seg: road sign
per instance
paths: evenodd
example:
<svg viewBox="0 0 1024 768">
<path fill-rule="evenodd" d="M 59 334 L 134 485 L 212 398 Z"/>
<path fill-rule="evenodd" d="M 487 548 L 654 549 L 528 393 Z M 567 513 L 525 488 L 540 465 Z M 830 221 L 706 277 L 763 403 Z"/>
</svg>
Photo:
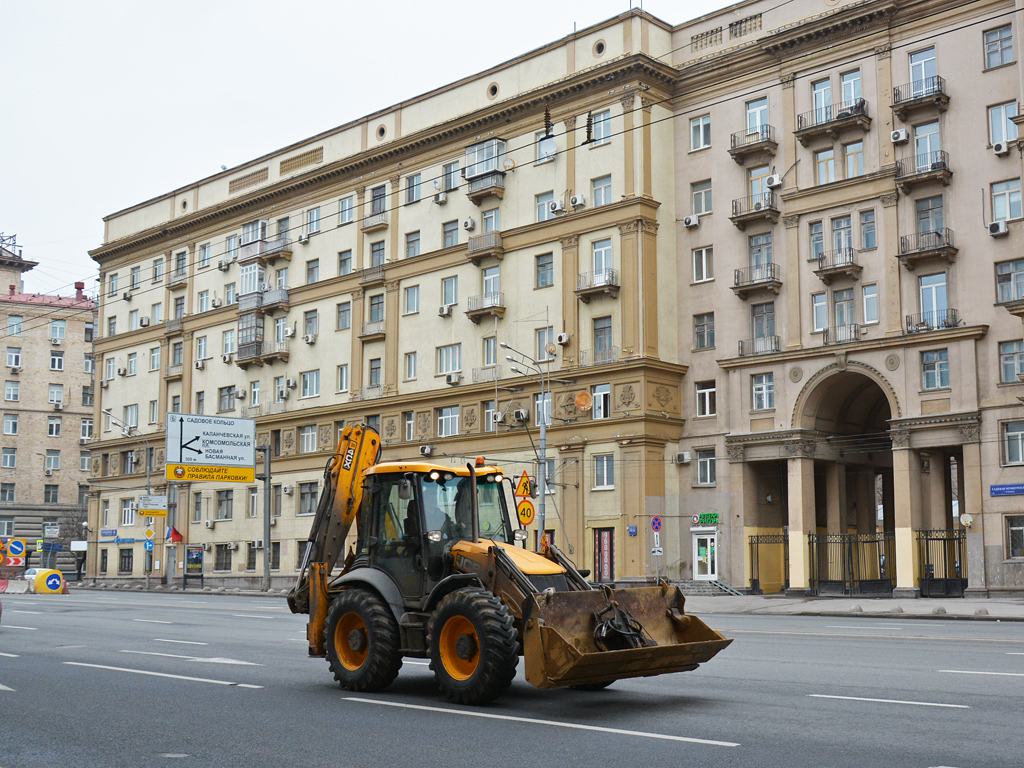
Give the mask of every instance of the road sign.
<svg viewBox="0 0 1024 768">
<path fill-rule="evenodd" d="M 5 565 L 8 567 L 25 567 L 25 557 L 12 557 L 8 556 L 5 560 Z"/>
<path fill-rule="evenodd" d="M 60 536 L 59 529 L 59 525 L 55 524 L 44 524 L 43 529 L 43 538 L 57 538 Z"/>
<path fill-rule="evenodd" d="M 653 531 L 657 532 L 661 530 L 662 522 L 661 518 L 658 516 L 654 516 L 651 521 L 651 527 Z"/>
<path fill-rule="evenodd" d="M 26 545 L 25 541 L 21 539 L 9 539 L 7 542 L 7 551 L 9 556 L 16 558 L 25 556 Z"/>
<path fill-rule="evenodd" d="M 145 535 L 147 539 L 152 539 L 155 534 L 155 531 L 150 527 L 146 527 L 148 528 L 144 531 L 144 535 Z"/>
<path fill-rule="evenodd" d="M 652 547 L 651 551 L 653 556 L 661 556 L 664 554 L 663 549 L 662 547 Z"/>
<path fill-rule="evenodd" d="M 255 463 L 256 441 L 254 420 L 172 413 L 167 415 L 166 428 L 166 479 L 193 482 L 211 481 L 218 482 L 240 482 L 251 483 L 255 481 Z"/>
<path fill-rule="evenodd" d="M 44 543 L 45 543 L 43 539 L 37 539 L 36 541 L 35 552 L 39 552 L 43 551 Z"/>
<path fill-rule="evenodd" d="M 0 555 L 1 555 L 5 552 L 6 548 L 6 542 L 4 539 L 0 539 Z"/>
<path fill-rule="evenodd" d="M 529 525 L 534 521 L 535 509 L 532 500 L 527 498 L 521 500 L 517 506 L 517 514 L 520 521 L 524 526 Z"/>
<path fill-rule="evenodd" d="M 139 513 L 145 517 L 167 517 L 168 503 L 168 499 L 166 495 L 143 495 L 139 497 L 138 504 Z"/>
<path fill-rule="evenodd" d="M 514 495 L 525 498 L 531 495 L 531 484 L 526 471 L 525 470 L 517 484 Z"/>
<path fill-rule="evenodd" d="M 147 551 L 152 551 L 154 548 L 154 542 L 150 540 L 147 540 L 144 544 L 144 549 Z"/>
<path fill-rule="evenodd" d="M 60 589 L 62 581 L 62 576 L 58 573 L 47 575 L 45 582 L 47 587 L 55 592 Z"/>
<path fill-rule="evenodd" d="M 653 546 L 656 547 L 660 547 L 660 533 L 656 531 L 654 533 L 653 539 L 654 537 Z"/>
</svg>

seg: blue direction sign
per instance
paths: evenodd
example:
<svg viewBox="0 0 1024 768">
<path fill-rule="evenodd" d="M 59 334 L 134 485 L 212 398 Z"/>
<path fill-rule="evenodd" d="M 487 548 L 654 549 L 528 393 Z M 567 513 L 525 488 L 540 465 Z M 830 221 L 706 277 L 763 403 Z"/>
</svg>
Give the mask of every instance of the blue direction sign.
<svg viewBox="0 0 1024 768">
<path fill-rule="evenodd" d="M 62 581 L 62 576 L 58 573 L 54 573 L 46 577 L 45 583 L 48 588 L 53 591 L 57 591 L 61 589 Z"/>
<path fill-rule="evenodd" d="M 147 551 L 152 551 L 154 548 L 154 542 L 150 540 L 148 540 L 144 542 L 144 549 Z"/>
<path fill-rule="evenodd" d="M 18 539 L 10 539 L 7 544 L 8 554 L 11 557 L 21 557 L 25 555 L 25 544 L 24 540 Z"/>
<path fill-rule="evenodd" d="M 661 530 L 662 524 L 662 519 L 658 516 L 654 516 L 651 521 L 651 526 L 653 531 L 657 532 Z"/>
<path fill-rule="evenodd" d="M 994 497 L 999 496 L 1024 495 L 1024 484 L 1009 484 L 1005 485 L 990 485 L 990 495 Z"/>
</svg>

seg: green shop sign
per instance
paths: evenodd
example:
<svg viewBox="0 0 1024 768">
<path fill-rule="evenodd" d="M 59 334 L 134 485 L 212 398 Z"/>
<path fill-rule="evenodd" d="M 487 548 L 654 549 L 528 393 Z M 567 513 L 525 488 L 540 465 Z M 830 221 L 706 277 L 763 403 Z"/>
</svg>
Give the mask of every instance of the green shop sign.
<svg viewBox="0 0 1024 768">
<path fill-rule="evenodd" d="M 696 514 L 692 516 L 692 522 L 694 525 L 705 526 L 719 525 L 719 513 L 704 513 L 702 514 Z"/>
</svg>

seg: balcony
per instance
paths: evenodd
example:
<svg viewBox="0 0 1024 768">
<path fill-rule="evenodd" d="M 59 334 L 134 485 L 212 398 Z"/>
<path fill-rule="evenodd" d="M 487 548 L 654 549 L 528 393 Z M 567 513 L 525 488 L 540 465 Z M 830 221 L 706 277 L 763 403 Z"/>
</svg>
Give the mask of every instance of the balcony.
<svg viewBox="0 0 1024 768">
<path fill-rule="evenodd" d="M 237 313 L 240 315 L 255 311 L 264 311 L 272 314 L 276 311 L 287 311 L 289 307 L 289 300 L 288 287 L 268 290 L 255 291 L 240 295 L 238 299 Z"/>
<path fill-rule="evenodd" d="M 901 159 L 896 164 L 896 184 L 901 193 L 908 194 L 915 186 L 936 181 L 945 186 L 949 185 L 952 174 L 949 165 L 949 154 L 944 151 L 939 150 Z"/>
<path fill-rule="evenodd" d="M 270 266 L 279 258 L 290 262 L 292 255 L 291 241 L 286 237 L 281 237 L 274 240 L 260 239 L 241 245 L 239 253 L 239 263 L 246 263 L 254 260 L 264 267 Z"/>
<path fill-rule="evenodd" d="M 379 385 L 370 385 L 362 387 L 361 394 L 361 400 L 367 400 L 378 399 L 383 397 L 383 386 L 378 384 Z"/>
<path fill-rule="evenodd" d="M 738 229 L 744 230 L 748 223 L 765 220 L 773 223 L 777 223 L 779 216 L 778 202 L 775 193 L 768 191 L 750 197 L 737 199 L 732 201 L 732 212 L 730 219 Z"/>
<path fill-rule="evenodd" d="M 752 131 L 744 131 L 733 133 L 730 138 L 730 146 L 729 153 L 737 164 L 742 164 L 748 157 L 764 155 L 774 157 L 777 150 L 777 143 L 773 127 L 769 125 L 762 125 Z"/>
<path fill-rule="evenodd" d="M 287 363 L 290 357 L 289 344 L 289 340 L 286 339 L 278 341 L 263 341 L 260 355 L 261 359 L 264 363 L 272 363 L 278 360 Z"/>
<path fill-rule="evenodd" d="M 265 413 L 269 415 L 285 413 L 287 410 L 287 400 L 281 399 L 266 404 Z"/>
<path fill-rule="evenodd" d="M 734 284 L 732 288 L 738 297 L 745 300 L 751 294 L 763 291 L 771 294 L 778 295 L 782 284 L 780 264 L 768 263 L 734 270 Z"/>
<path fill-rule="evenodd" d="M 373 265 L 365 268 L 361 270 L 360 279 L 360 284 L 364 286 L 370 286 L 383 284 L 385 279 L 385 271 L 383 265 Z"/>
<path fill-rule="evenodd" d="M 814 271 L 825 285 L 829 285 L 834 278 L 844 276 L 854 280 L 858 279 L 863 267 L 856 262 L 857 252 L 850 247 L 823 253 L 818 259 L 818 265 Z"/>
<path fill-rule="evenodd" d="M 244 418 L 250 418 L 250 419 L 258 417 L 262 415 L 264 410 L 262 405 L 259 404 L 255 405 L 247 405 L 242 410 Z"/>
<path fill-rule="evenodd" d="M 504 252 L 501 232 L 493 231 L 469 238 L 467 250 L 467 257 L 475 266 L 479 266 L 482 259 L 494 256 L 500 261 L 503 257 Z"/>
<path fill-rule="evenodd" d="M 361 331 L 359 337 L 362 341 L 366 342 L 381 341 L 385 339 L 386 335 L 386 324 L 384 320 L 380 320 L 362 323 Z"/>
<path fill-rule="evenodd" d="M 892 109 L 896 117 L 902 121 L 907 121 L 908 117 L 916 111 L 924 109 L 933 109 L 940 113 L 948 110 L 949 98 L 944 79 L 938 75 L 899 86 L 893 89 L 893 98 Z"/>
<path fill-rule="evenodd" d="M 375 212 L 363 217 L 361 224 L 361 231 L 365 233 L 371 233 L 386 229 L 388 226 L 388 213 L 385 209 L 381 211 Z"/>
<path fill-rule="evenodd" d="M 576 296 L 585 303 L 589 303 L 592 297 L 604 294 L 616 299 L 620 288 L 620 280 L 617 270 L 611 269 L 605 269 L 587 273 L 578 274 L 577 279 Z"/>
<path fill-rule="evenodd" d="M 619 347 L 607 347 L 602 349 L 580 350 L 579 355 L 579 367 L 587 367 L 599 365 L 606 365 L 615 363 L 619 360 L 620 352 Z"/>
<path fill-rule="evenodd" d="M 262 354 L 264 342 L 260 341 L 239 343 L 235 358 L 235 362 L 240 368 L 244 369 L 253 364 L 263 366 Z"/>
<path fill-rule="evenodd" d="M 466 316 L 477 324 L 486 317 L 495 317 L 502 320 L 505 313 L 505 301 L 503 292 L 495 292 L 469 297 L 467 305 Z"/>
<path fill-rule="evenodd" d="M 945 228 L 940 230 L 901 236 L 898 257 L 903 266 L 912 271 L 919 263 L 934 259 L 942 259 L 947 263 L 952 264 L 955 260 L 958 250 L 954 243 L 954 235 L 951 229 Z"/>
<path fill-rule="evenodd" d="M 738 343 L 738 352 L 740 357 L 752 356 L 781 352 L 781 344 L 780 337 L 775 335 L 757 337 L 749 340 L 740 340 Z"/>
<path fill-rule="evenodd" d="M 945 309 L 906 316 L 906 334 L 922 333 L 937 330 L 956 328 L 960 322 L 957 309 Z"/>
<path fill-rule="evenodd" d="M 168 279 L 168 287 L 173 288 L 186 285 L 188 281 L 188 273 L 187 268 L 183 270 L 175 270 L 170 273 Z"/>
<path fill-rule="evenodd" d="M 812 139 L 826 136 L 836 141 L 843 131 L 853 128 L 858 128 L 866 131 L 870 128 L 871 119 L 867 114 L 867 101 L 862 98 L 816 109 L 797 116 L 797 128 L 793 134 L 805 148 Z"/>
<path fill-rule="evenodd" d="M 827 346 L 855 342 L 859 340 L 861 335 L 861 326 L 858 324 L 849 324 L 824 329 L 822 338 L 823 344 Z"/>
<path fill-rule="evenodd" d="M 181 379 L 183 374 L 183 364 L 179 363 L 180 364 L 170 364 L 166 366 L 164 374 L 164 380 L 174 380 Z"/>
<path fill-rule="evenodd" d="M 470 201 L 479 206 L 483 200 L 492 195 L 500 199 L 504 198 L 504 172 L 496 170 L 468 179 L 467 197 Z"/>
<path fill-rule="evenodd" d="M 168 335 L 182 332 L 184 319 L 182 316 L 178 318 L 173 318 L 166 321 L 164 331 Z"/>
<path fill-rule="evenodd" d="M 472 383 L 478 383 L 494 382 L 501 379 L 502 375 L 502 371 L 500 366 L 485 366 L 487 367 L 474 368 L 472 372 Z"/>
</svg>

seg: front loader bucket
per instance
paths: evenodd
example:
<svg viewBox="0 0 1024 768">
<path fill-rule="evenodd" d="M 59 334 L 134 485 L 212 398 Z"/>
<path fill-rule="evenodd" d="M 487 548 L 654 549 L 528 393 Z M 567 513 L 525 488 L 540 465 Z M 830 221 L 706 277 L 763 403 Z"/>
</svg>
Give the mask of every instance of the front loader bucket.
<svg viewBox="0 0 1024 768">
<path fill-rule="evenodd" d="M 695 669 L 699 664 L 709 660 L 732 642 L 697 618 L 683 613 L 685 598 L 677 587 L 661 586 L 602 591 L 596 590 L 540 593 L 527 599 L 523 607 L 523 642 L 527 681 L 540 688 L 593 684 L 634 677 L 649 676 Z M 648 638 L 648 646 L 621 650 L 601 650 L 595 641 L 594 632 L 599 622 L 595 615 L 608 607 L 610 600 L 614 601 L 642 626 Z"/>
</svg>

